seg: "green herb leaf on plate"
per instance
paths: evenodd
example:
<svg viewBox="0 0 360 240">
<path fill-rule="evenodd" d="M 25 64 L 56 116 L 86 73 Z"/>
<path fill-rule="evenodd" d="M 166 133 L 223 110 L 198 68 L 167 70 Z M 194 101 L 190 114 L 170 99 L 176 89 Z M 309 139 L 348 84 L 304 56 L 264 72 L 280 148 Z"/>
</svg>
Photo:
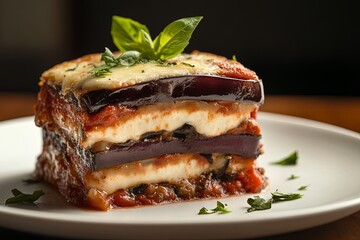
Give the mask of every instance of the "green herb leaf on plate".
<svg viewBox="0 0 360 240">
<path fill-rule="evenodd" d="M 33 203 L 39 199 L 40 197 L 44 195 L 44 192 L 41 190 L 34 191 L 32 194 L 29 194 L 23 193 L 17 189 L 12 189 L 11 192 L 13 193 L 13 197 L 7 199 L 5 203 L 5 204 L 22 203 Z"/>
<path fill-rule="evenodd" d="M 204 207 L 200 209 L 198 215 L 211 214 L 216 213 L 212 211 L 211 211 Z"/>
<path fill-rule="evenodd" d="M 281 193 L 276 190 L 275 192 L 271 193 L 274 204 L 276 202 L 289 201 L 301 198 L 304 195 L 297 193 Z"/>
<path fill-rule="evenodd" d="M 227 204 L 224 204 L 219 201 L 217 201 L 217 207 L 213 209 L 211 209 L 212 211 L 217 212 L 221 214 L 232 212 L 226 208 L 227 206 Z"/>
<path fill-rule="evenodd" d="M 293 174 L 291 176 L 286 179 L 289 180 L 293 180 L 296 179 L 301 177 L 299 176 L 297 176 Z"/>
<path fill-rule="evenodd" d="M 198 215 L 211 214 L 216 213 L 223 214 L 231 212 L 231 211 L 226 208 L 227 204 L 224 204 L 219 201 L 217 201 L 217 206 L 215 208 L 208 210 L 208 209 L 204 207 L 199 210 Z"/>
<path fill-rule="evenodd" d="M 277 189 L 275 192 L 271 193 L 272 197 L 268 200 L 263 199 L 265 198 L 261 198 L 258 196 L 254 196 L 254 198 L 249 198 L 248 197 L 247 202 L 250 206 L 251 207 L 247 209 L 247 212 L 252 212 L 258 210 L 266 210 L 271 208 L 273 203 L 281 202 L 285 201 L 289 201 L 301 198 L 303 196 L 302 194 L 294 193 L 280 193 Z"/>
<path fill-rule="evenodd" d="M 307 190 L 307 187 L 310 185 L 306 185 L 299 187 L 298 190 L 302 191 L 303 190 Z"/>
<path fill-rule="evenodd" d="M 251 207 L 247 209 L 247 212 L 251 212 L 259 210 L 263 210 L 270 209 L 272 205 L 273 199 L 266 200 L 263 198 L 258 197 L 260 196 L 254 196 L 254 198 L 249 198 L 248 197 L 247 202 L 250 206 Z"/>
<path fill-rule="evenodd" d="M 272 164 L 285 166 L 292 165 L 296 165 L 297 163 L 298 157 L 298 153 L 299 152 L 295 151 L 286 157 L 277 161 L 273 162 L 270 163 Z"/>
</svg>

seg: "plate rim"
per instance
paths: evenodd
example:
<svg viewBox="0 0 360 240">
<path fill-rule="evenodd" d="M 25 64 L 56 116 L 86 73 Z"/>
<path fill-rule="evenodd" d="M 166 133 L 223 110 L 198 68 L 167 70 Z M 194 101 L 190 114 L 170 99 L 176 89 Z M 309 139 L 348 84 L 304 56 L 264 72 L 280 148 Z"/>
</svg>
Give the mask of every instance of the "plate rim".
<svg viewBox="0 0 360 240">
<path fill-rule="evenodd" d="M 225 218 L 221 218 L 221 222 L 219 222 L 219 218 L 202 218 L 201 221 L 184 219 L 180 221 L 172 219 L 172 220 L 167 219 L 162 221 L 160 217 L 150 223 L 147 219 L 140 221 L 120 222 L 106 216 L 102 216 L 100 224 L 143 225 L 151 226 L 164 225 L 168 226 L 173 225 L 189 225 L 218 224 L 262 222 L 278 219 L 290 219 L 315 215 L 322 214 L 327 212 L 358 207 L 359 209 L 353 212 L 354 213 L 360 210 L 360 194 L 358 195 L 353 195 L 348 199 L 337 202 L 327 204 L 323 206 L 310 207 L 303 209 L 298 209 L 276 212 L 271 212 L 271 214 L 263 214 L 262 218 L 249 218 L 245 219 L 241 218 L 233 218 L 229 219 Z M 258 111 L 258 120 L 263 121 L 282 123 L 309 128 L 313 128 L 348 136 L 360 142 L 360 133 L 345 128 L 315 120 L 294 116 L 268 112 Z M 69 215 L 65 213 L 53 212 L 41 212 L 25 209 L 14 208 L 1 205 L 0 208 L 0 214 L 5 214 L 14 216 L 29 217 L 45 220 L 47 219 L 77 223 L 99 224 L 99 219 L 86 218 L 82 215 L 75 216 L 71 215 L 72 219 L 69 219 Z M 27 122 L 34 119 L 34 115 L 0 121 L 0 128 L 8 124 L 18 124 L 23 122 Z M 236 196 L 239 197 L 246 196 L 248 195 Z M 116 211 L 116 209 L 106 212 Z M 262 213 L 254 213 L 258 215 Z"/>
</svg>

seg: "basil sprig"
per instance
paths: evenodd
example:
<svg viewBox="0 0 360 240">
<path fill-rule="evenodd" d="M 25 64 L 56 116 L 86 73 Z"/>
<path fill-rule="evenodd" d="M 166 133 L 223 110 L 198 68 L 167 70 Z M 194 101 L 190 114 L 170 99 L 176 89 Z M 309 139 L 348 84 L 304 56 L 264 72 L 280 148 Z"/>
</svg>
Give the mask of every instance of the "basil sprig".
<svg viewBox="0 0 360 240">
<path fill-rule="evenodd" d="M 164 30 L 156 37 L 154 41 L 155 59 L 167 60 L 174 57 L 183 52 L 183 51 L 188 44 L 192 34 L 195 29 L 203 17 L 191 17 L 189 18 L 183 18 L 175 21 L 166 26 Z"/>
<path fill-rule="evenodd" d="M 112 16 L 111 34 L 115 45 L 121 52 L 132 51 L 137 51 L 142 53 L 148 56 L 152 55 L 152 51 L 153 45 L 149 30 L 146 26 L 136 21 L 129 18 L 125 18 L 120 16 Z"/>
<path fill-rule="evenodd" d="M 106 47 L 101 59 L 105 64 L 95 67 L 90 72 L 91 74 L 95 74 L 96 77 L 103 77 L 106 75 L 111 73 L 110 69 L 114 67 L 128 67 L 141 62 L 154 61 L 162 62 L 172 58 L 183 52 L 183 51 L 188 44 L 193 32 L 201 20 L 202 16 L 179 19 L 166 26 L 162 32 L 153 40 L 147 27 L 143 24 L 131 19 L 118 16 L 113 16 L 112 20 L 111 33 L 113 41 L 116 46 L 122 53 L 119 57 L 115 57 L 111 51 Z"/>
<path fill-rule="evenodd" d="M 113 16 L 112 21 L 111 33 L 114 43 L 119 50 L 123 52 L 130 51 L 137 51 L 141 53 L 143 58 L 151 60 L 165 60 L 170 59 L 183 52 L 183 51 L 188 44 L 193 32 L 203 17 L 201 16 L 178 19 L 166 26 L 162 32 L 152 41 L 151 35 L 148 29 L 145 25 L 131 19 L 118 16 Z"/>
</svg>

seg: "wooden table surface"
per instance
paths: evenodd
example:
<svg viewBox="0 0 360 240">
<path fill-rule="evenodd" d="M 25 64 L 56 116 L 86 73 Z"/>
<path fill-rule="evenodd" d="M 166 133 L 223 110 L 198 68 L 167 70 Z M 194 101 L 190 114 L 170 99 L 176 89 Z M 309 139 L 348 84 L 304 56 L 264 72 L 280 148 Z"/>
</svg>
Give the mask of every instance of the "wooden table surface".
<svg viewBox="0 0 360 240">
<path fill-rule="evenodd" d="M 360 97 L 336 97 L 314 96 L 266 96 L 265 103 L 260 110 L 266 112 L 271 112 L 301 117 L 315 120 L 335 125 L 355 131 L 360 133 Z M 274 240 L 291 239 L 312 239 L 345 240 L 360 239 L 360 211 L 356 213 L 344 218 L 331 223 L 301 231 L 264 238 L 260 239 L 270 239 Z M 26 94 L 4 93 L 0 93 L 0 121 L 26 116 L 32 115 L 33 111 L 32 107 L 35 102 L 36 98 L 35 94 Z M 3 228 L 0 228 L 0 234 L 3 236 L 11 236 L 11 238 L 17 238 L 24 239 L 28 238 L 49 239 L 49 237 L 37 236 L 31 234 L 23 233 Z"/>
</svg>

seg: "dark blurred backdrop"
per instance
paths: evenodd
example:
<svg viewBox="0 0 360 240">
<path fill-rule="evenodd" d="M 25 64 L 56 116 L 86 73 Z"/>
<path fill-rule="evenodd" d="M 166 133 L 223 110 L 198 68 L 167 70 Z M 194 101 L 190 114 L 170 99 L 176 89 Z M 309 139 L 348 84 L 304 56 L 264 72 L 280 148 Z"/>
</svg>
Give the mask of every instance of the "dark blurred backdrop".
<svg viewBox="0 0 360 240">
<path fill-rule="evenodd" d="M 264 82 L 266 94 L 329 95 L 345 95 L 360 96 L 358 85 L 360 65 L 359 57 L 360 51 L 360 6 L 359 1 L 338 1 L 334 0 L 322 1 L 238 1 L 222 0 L 218 1 L 160 0 L 153 1 L 67 0 L 0 0 L 0 92 L 11 91 L 36 92 L 38 79 L 43 71 L 58 63 L 90 53 L 103 51 L 105 46 L 115 51 L 110 34 L 111 18 L 113 14 L 131 18 L 147 25 L 154 38 L 169 22 L 179 18 L 200 15 L 204 16 L 185 51 L 199 50 L 211 52 L 231 58 L 235 54 L 240 62 L 257 72 Z"/>
</svg>

